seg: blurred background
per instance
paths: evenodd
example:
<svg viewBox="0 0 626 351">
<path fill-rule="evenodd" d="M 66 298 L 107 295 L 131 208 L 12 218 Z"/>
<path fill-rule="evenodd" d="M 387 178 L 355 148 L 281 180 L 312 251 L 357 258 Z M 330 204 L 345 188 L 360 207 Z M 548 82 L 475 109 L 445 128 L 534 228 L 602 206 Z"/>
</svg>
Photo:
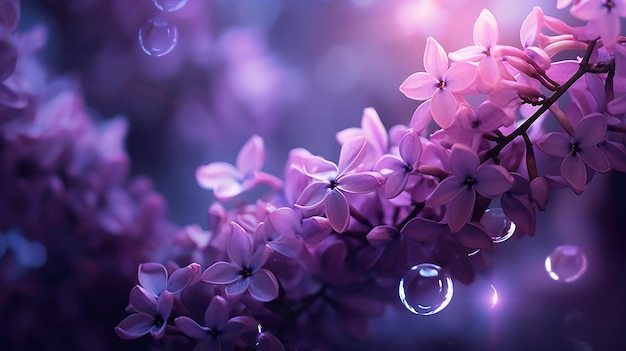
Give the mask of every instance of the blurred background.
<svg viewBox="0 0 626 351">
<path fill-rule="evenodd" d="M 533 6 L 541 6 L 545 13 L 575 24 L 566 11 L 556 11 L 556 1 L 446 0 L 188 0 L 181 9 L 171 12 L 158 9 L 151 0 L 22 0 L 21 33 L 42 24 L 48 29 L 48 41 L 41 55 L 56 74 L 72 76 L 81 85 L 87 105 L 103 120 L 125 115 L 130 127 L 126 143 L 133 175 L 148 175 L 167 201 L 170 217 L 179 225 L 199 223 L 206 228 L 206 208 L 215 199 L 195 183 L 194 174 L 197 166 L 217 161 L 233 162 L 240 147 L 253 133 L 263 137 L 266 145 L 265 171 L 280 176 L 289 150 L 297 146 L 336 161 L 339 148 L 334 136 L 337 131 L 359 125 L 363 108 L 375 107 L 386 127 L 408 123 L 418 102 L 405 98 L 397 89 L 406 76 L 422 69 L 423 50 L 427 36 L 434 36 L 448 52 L 472 44 L 472 25 L 484 7 L 495 13 L 500 31 L 500 43 L 519 46 L 519 27 Z M 622 326 L 626 325 L 625 245 L 623 224 L 625 212 L 626 178 L 621 174 L 597 175 L 588 190 L 580 197 L 565 189 L 554 194 L 547 212 L 540 213 L 536 236 L 499 244 L 494 256 L 494 268 L 471 286 L 455 285 L 454 299 L 444 311 L 432 316 L 416 316 L 406 311 L 390 311 L 371 324 L 370 336 L 358 349 L 379 350 L 617 350 L 623 343 Z M 575 244 L 585 252 L 589 266 L 583 277 L 571 283 L 552 281 L 544 269 L 544 261 L 553 249 L 562 244 Z M 169 53 L 159 56 L 146 54 L 139 42 L 139 30 L 156 17 L 177 28 L 177 44 Z M 500 297 L 492 308 L 492 284 Z M 110 338 L 116 337 L 110 325 Z"/>
</svg>

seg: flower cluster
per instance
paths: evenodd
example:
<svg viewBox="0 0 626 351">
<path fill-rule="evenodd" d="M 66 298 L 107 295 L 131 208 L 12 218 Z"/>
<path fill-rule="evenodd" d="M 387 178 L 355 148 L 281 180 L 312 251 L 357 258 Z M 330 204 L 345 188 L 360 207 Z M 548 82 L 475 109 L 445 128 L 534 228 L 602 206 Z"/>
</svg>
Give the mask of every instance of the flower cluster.
<svg viewBox="0 0 626 351">
<path fill-rule="evenodd" d="M 474 24 L 473 45 L 449 53 L 433 38 L 427 38 L 423 72 L 413 73 L 399 88 L 410 99 L 421 101 L 408 124 L 385 129 L 374 108 L 365 108 L 360 128 L 345 129 L 336 134 L 341 150 L 336 163 L 299 148 L 290 151 L 282 181 L 262 171 L 265 147 L 261 138 L 253 135 L 240 151 L 235 166 L 220 162 L 199 167 L 195 178 L 201 187 L 212 190 L 218 201 L 209 208 L 209 228 L 187 227 L 178 235 L 187 239 L 191 262 L 180 262 L 169 270 L 157 262 L 139 266 L 139 284 L 131 292 L 128 317 L 115 328 L 121 338 L 136 338 L 146 334 L 200 350 L 256 349 L 281 350 L 346 349 L 343 331 L 356 338 L 366 336 L 368 319 L 381 314 L 387 305 L 400 306 L 396 294 L 401 277 L 414 265 L 427 262 L 440 266 L 456 280 L 470 284 L 500 235 L 480 220 L 489 207 L 501 207 L 507 217 L 516 224 L 516 236 L 534 235 L 537 210 L 546 210 L 551 190 L 566 187 L 580 194 L 596 172 L 626 171 L 624 132 L 626 61 L 619 17 L 626 17 L 626 2 L 614 0 L 575 0 L 570 13 L 588 24 L 574 28 L 534 7 L 520 29 L 520 48 L 499 43 L 497 19 L 484 9 Z M 266 191 L 257 199 L 250 201 L 251 190 Z M 572 51 L 580 57 L 556 60 Z M 565 8 L 571 1 L 558 1 L 558 7 Z"/>
</svg>

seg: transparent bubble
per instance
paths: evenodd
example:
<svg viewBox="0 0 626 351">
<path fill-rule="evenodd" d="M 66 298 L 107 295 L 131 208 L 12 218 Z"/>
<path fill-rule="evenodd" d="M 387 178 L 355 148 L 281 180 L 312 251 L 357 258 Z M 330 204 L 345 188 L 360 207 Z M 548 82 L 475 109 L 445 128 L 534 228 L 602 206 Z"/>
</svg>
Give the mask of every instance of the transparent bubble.
<svg viewBox="0 0 626 351">
<path fill-rule="evenodd" d="M 186 5 L 187 1 L 188 0 L 153 0 L 154 5 L 160 10 L 164 11 L 171 12 L 179 10 Z"/>
<path fill-rule="evenodd" d="M 550 255 L 546 258 L 545 265 L 546 270 L 551 278 L 557 281 L 572 282 L 580 278 L 585 272 L 587 268 L 587 261 L 585 253 L 578 247 L 574 245 L 562 245 L 554 249 Z"/>
<path fill-rule="evenodd" d="M 481 223 L 485 228 L 490 236 L 491 236 L 494 243 L 501 243 L 509 239 L 514 233 L 516 229 L 515 223 L 508 219 L 501 208 L 488 208 L 485 212 L 481 219 Z"/>
<path fill-rule="evenodd" d="M 453 294 L 453 285 L 451 277 L 435 264 L 423 263 L 413 266 L 401 280 L 399 286 L 399 295 L 401 300 L 407 309 L 413 313 L 420 315 L 431 315 L 439 312 L 445 308 L 451 301 Z"/>
<path fill-rule="evenodd" d="M 167 54 L 174 49 L 178 41 L 178 28 L 163 18 L 157 17 L 149 20 L 140 28 L 138 38 L 140 46 L 145 53 L 151 56 L 162 56 Z"/>
</svg>

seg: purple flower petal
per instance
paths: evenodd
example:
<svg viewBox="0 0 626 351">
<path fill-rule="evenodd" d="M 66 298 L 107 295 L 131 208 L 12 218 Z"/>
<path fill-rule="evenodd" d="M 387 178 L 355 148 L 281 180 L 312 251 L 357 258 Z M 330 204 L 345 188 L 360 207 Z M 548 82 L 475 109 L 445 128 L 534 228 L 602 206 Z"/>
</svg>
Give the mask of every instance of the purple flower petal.
<svg viewBox="0 0 626 351">
<path fill-rule="evenodd" d="M 331 191 L 329 187 L 329 182 L 316 181 L 309 184 L 303 191 L 298 198 L 296 202 L 295 206 L 301 209 L 308 210 L 314 209 L 321 205 Z"/>
<path fill-rule="evenodd" d="M 300 251 L 301 246 L 301 242 L 299 241 L 297 237 L 292 234 L 288 236 L 282 236 L 280 239 L 271 241 L 268 245 L 275 251 L 287 257 L 293 258 L 297 256 Z"/>
<path fill-rule="evenodd" d="M 373 191 L 377 189 L 383 183 L 384 179 L 379 173 L 375 172 L 361 172 L 357 173 L 352 173 L 344 175 L 338 180 L 337 184 L 337 188 L 350 193 L 368 193 Z"/>
<path fill-rule="evenodd" d="M 149 315 L 139 313 L 135 313 L 128 316 L 123 320 L 115 327 L 115 331 L 118 336 L 123 339 L 135 339 L 140 337 L 148 333 L 152 328 L 154 324 L 154 318 Z"/>
<path fill-rule="evenodd" d="M 309 218 L 305 218 L 302 222 L 302 228 L 300 234 L 307 243 L 316 244 L 320 242 L 330 235 L 332 231 L 332 228 L 328 219 L 323 217 L 318 216 L 314 216 Z"/>
<path fill-rule="evenodd" d="M 397 171 L 390 174 L 387 179 L 385 185 L 384 192 L 386 197 L 390 199 L 395 197 L 402 193 L 408 181 L 409 173 L 402 171 Z"/>
<path fill-rule="evenodd" d="M 162 265 L 158 263 L 152 262 L 147 263 L 139 264 L 138 275 L 138 280 L 141 286 L 156 297 L 160 295 L 166 288 L 166 283 L 168 278 L 168 274 L 166 268 Z"/>
<path fill-rule="evenodd" d="M 415 166 L 418 162 L 421 155 L 422 150 L 422 146 L 420 138 L 418 134 L 414 132 L 411 132 L 404 136 L 401 141 L 399 145 L 399 153 L 402 158 L 408 165 Z"/>
<path fill-rule="evenodd" d="M 202 281 L 204 281 L 213 284 L 228 284 L 233 282 L 242 277 L 241 276 L 240 272 L 242 268 L 235 265 L 231 263 L 221 261 L 223 262 L 217 262 L 212 265 L 205 270 L 202 275 Z"/>
<path fill-rule="evenodd" d="M 420 241 L 431 241 L 435 239 L 448 230 L 446 224 L 439 223 L 428 219 L 418 218 L 414 218 L 407 223 L 401 230 L 401 234 L 413 240 Z"/>
<path fill-rule="evenodd" d="M 584 147 L 578 154 L 583 161 L 591 168 L 598 172 L 603 173 L 610 171 L 611 167 L 608 159 L 603 151 L 597 146 L 593 144 L 593 146 Z"/>
<path fill-rule="evenodd" d="M 262 138 L 254 134 L 244 145 L 238 154 L 236 161 L 237 169 L 243 174 L 250 174 L 261 169 L 264 161 L 264 143 Z"/>
<path fill-rule="evenodd" d="M 341 233 L 345 231 L 349 224 L 350 215 L 349 204 L 343 193 L 336 189 L 329 192 L 325 202 L 326 214 L 332 227 L 336 232 Z"/>
<path fill-rule="evenodd" d="M 191 283 L 198 273 L 200 268 L 200 265 L 196 263 L 193 263 L 185 267 L 180 268 L 173 272 L 167 282 L 166 289 L 170 292 L 174 294 L 181 292 L 184 289 Z"/>
<path fill-rule="evenodd" d="M 432 115 L 430 111 L 430 100 L 425 101 L 417 107 L 412 116 L 409 125 L 410 128 L 418 133 L 420 133 L 426 129 L 432 120 Z M 449 125 L 445 126 L 440 126 L 445 129 L 449 127 Z"/>
<path fill-rule="evenodd" d="M 137 312 L 153 316 L 156 315 L 157 310 L 156 305 L 157 301 L 154 295 L 137 285 L 132 289 L 130 293 L 129 302 L 132 308 Z"/>
<path fill-rule="evenodd" d="M 208 337 L 209 328 L 207 327 L 201 326 L 196 322 L 192 319 L 186 316 L 182 316 L 175 319 L 174 322 L 181 332 L 186 335 L 192 338 L 200 340 L 204 339 Z"/>
<path fill-rule="evenodd" d="M 427 73 L 425 72 L 418 72 L 410 75 L 400 86 L 400 91 L 407 97 L 414 100 L 422 101 L 431 98 L 438 88 L 439 81 Z"/>
<path fill-rule="evenodd" d="M 543 10 L 539 7 L 534 7 L 533 9 L 525 19 L 522 24 L 520 30 L 520 41 L 523 47 L 528 47 L 535 44 L 540 33 L 543 25 Z"/>
<path fill-rule="evenodd" d="M 509 218 L 512 222 L 516 224 L 516 230 L 531 236 L 534 235 L 536 222 L 536 216 L 535 209 L 525 197 L 509 194 L 511 193 L 504 193 L 501 199 L 502 208 L 507 218 Z"/>
<path fill-rule="evenodd" d="M 477 226 L 471 223 L 467 223 L 462 229 L 457 232 L 454 236 L 458 241 L 462 245 L 468 248 L 477 249 L 490 249 L 494 247 L 494 244 L 490 236 L 483 230 Z"/>
<path fill-rule="evenodd" d="M 385 246 L 391 242 L 398 236 L 399 232 L 395 227 L 387 225 L 375 226 L 369 233 L 368 233 L 366 237 L 370 245 L 375 248 L 380 248 Z"/>
<path fill-rule="evenodd" d="M 483 47 L 477 46 L 468 46 L 453 52 L 449 53 L 449 58 L 454 61 L 470 61 L 474 62 L 479 60 L 485 57 L 485 51 Z"/>
<path fill-rule="evenodd" d="M 327 181 L 333 179 L 337 176 L 338 172 L 337 166 L 333 163 L 321 157 L 317 156 L 312 156 L 304 159 L 304 170 L 306 174 L 318 180 Z"/>
<path fill-rule="evenodd" d="M 157 309 L 157 316 L 161 317 L 166 322 L 171 313 L 173 305 L 175 298 L 172 294 L 168 292 L 164 292 L 157 300 L 156 311 Z"/>
<path fill-rule="evenodd" d="M 239 179 L 241 176 L 238 170 L 230 164 L 222 162 L 215 162 L 207 165 L 198 167 L 196 171 L 196 180 L 201 187 L 208 189 L 212 189 L 217 187 L 224 182 L 233 182 L 234 179 Z"/>
<path fill-rule="evenodd" d="M 278 297 L 278 283 L 273 273 L 265 269 L 261 269 L 249 278 L 249 285 L 248 290 L 251 296 L 255 299 L 262 302 L 267 302 L 273 300 Z"/>
<path fill-rule="evenodd" d="M 474 25 L 473 36 L 475 44 L 487 49 L 491 48 L 497 44 L 499 34 L 496 20 L 492 13 L 488 9 L 483 9 L 480 14 Z"/>
<path fill-rule="evenodd" d="M 340 152 L 339 160 L 337 164 L 337 175 L 339 176 L 356 168 L 360 164 L 363 159 L 365 155 L 365 151 L 367 147 L 367 141 L 365 137 L 360 136 L 350 140 L 342 145 Z"/>
<path fill-rule="evenodd" d="M 244 278 L 240 275 L 240 279 L 234 282 L 226 287 L 225 291 L 227 295 L 238 295 L 244 292 L 248 289 L 249 285 L 249 278 Z"/>
<path fill-rule="evenodd" d="M 570 9 L 570 13 L 575 17 L 582 20 L 592 20 L 600 17 L 607 13 L 608 9 L 604 5 L 604 1 L 594 0 L 589 1 L 584 1 L 578 2 Z"/>
<path fill-rule="evenodd" d="M 439 183 L 437 186 L 427 199 L 427 203 L 432 206 L 442 205 L 447 203 L 457 196 L 465 189 L 468 187 L 462 182 L 466 179 L 461 179 L 458 177 L 453 175 L 449 176 Z"/>
<path fill-rule="evenodd" d="M 469 63 L 463 62 L 459 62 L 452 65 L 445 75 L 444 78 L 446 89 L 454 93 L 459 92 L 469 87 L 475 81 L 477 73 L 477 67 Z"/>
<path fill-rule="evenodd" d="M 466 146 L 461 144 L 455 144 L 452 148 L 450 156 L 450 167 L 453 174 L 463 180 L 467 178 L 473 178 L 477 169 L 480 165 L 480 161 L 476 153 Z"/>
<path fill-rule="evenodd" d="M 474 188 L 483 196 L 491 198 L 498 196 L 510 189 L 513 184 L 513 178 L 504 167 L 497 165 L 488 165 L 482 164 L 475 173 L 475 181 Z"/>
<path fill-rule="evenodd" d="M 247 327 L 252 324 L 256 325 L 256 323 L 251 317 L 245 316 L 237 316 L 230 319 L 224 324 L 221 327 L 219 331 L 220 332 L 219 336 L 222 340 L 229 341 L 233 341 L 242 334 Z"/>
<path fill-rule="evenodd" d="M 385 154 L 379 159 L 374 168 L 376 170 L 380 172 L 384 175 L 386 175 L 392 172 L 399 171 L 404 171 L 406 163 L 401 159 L 394 155 L 389 154 Z"/>
<path fill-rule="evenodd" d="M 433 119 L 438 125 L 442 126 L 446 125 L 450 126 L 454 119 L 458 103 L 456 99 L 452 93 L 447 89 L 438 89 L 432 97 L 430 107 L 431 112 Z"/>
<path fill-rule="evenodd" d="M 192 351 L 223 351 L 221 338 L 220 340 L 219 336 L 218 338 L 209 337 L 211 338 L 206 338 L 196 345 Z"/>
<path fill-rule="evenodd" d="M 561 166 L 561 173 L 563 177 L 568 183 L 576 193 L 581 193 L 584 189 L 587 179 L 587 173 L 585 164 L 582 159 L 582 158 L 576 155 L 570 154 L 562 161 Z"/>
<path fill-rule="evenodd" d="M 529 195 L 530 199 L 534 202 L 541 211 L 545 210 L 549 199 L 550 191 L 549 185 L 547 179 L 543 177 L 536 177 L 530 182 Z"/>
<path fill-rule="evenodd" d="M 558 157 L 565 157 L 571 153 L 571 146 L 572 142 L 570 138 L 565 135 L 561 133 L 549 133 L 535 143 L 538 148 L 547 154 Z"/>
<path fill-rule="evenodd" d="M 442 46 L 432 37 L 428 37 L 427 42 L 425 48 L 423 60 L 424 67 L 427 73 L 431 76 L 437 79 L 441 80 L 448 69 L 448 58 L 446 53 Z"/>
<path fill-rule="evenodd" d="M 209 305 L 205 311 L 204 318 L 204 325 L 214 330 L 219 330 L 221 326 L 227 322 L 229 313 L 228 302 L 222 297 L 218 295 L 213 297 Z"/>
<path fill-rule="evenodd" d="M 447 208 L 447 212 L 446 213 L 448 222 L 451 232 L 457 232 L 470 220 L 476 196 L 474 190 L 468 187 L 464 187 L 462 191 L 451 201 Z"/>
<path fill-rule="evenodd" d="M 230 238 L 228 243 L 227 250 L 228 257 L 230 258 L 232 263 L 240 267 L 248 264 L 248 261 L 252 253 L 252 244 L 250 236 L 240 225 L 234 222 L 231 222 L 231 226 L 232 230 Z"/>
<path fill-rule="evenodd" d="M 283 207 L 275 210 L 269 213 L 268 217 L 270 222 L 276 231 L 282 235 L 286 235 L 295 233 L 300 232 L 301 228 L 301 220 L 300 218 L 293 209 L 287 207 Z"/>
<path fill-rule="evenodd" d="M 256 249 L 252 255 L 246 263 L 248 268 L 252 270 L 253 274 L 255 272 L 263 266 L 269 257 L 271 251 L 264 245 L 256 248 Z"/>
<path fill-rule="evenodd" d="M 596 145 L 606 138 L 607 126 L 603 115 L 599 113 L 594 113 L 580 120 L 580 121 L 574 132 L 574 140 L 578 142 L 578 146 L 582 148 L 587 146 Z"/>
</svg>

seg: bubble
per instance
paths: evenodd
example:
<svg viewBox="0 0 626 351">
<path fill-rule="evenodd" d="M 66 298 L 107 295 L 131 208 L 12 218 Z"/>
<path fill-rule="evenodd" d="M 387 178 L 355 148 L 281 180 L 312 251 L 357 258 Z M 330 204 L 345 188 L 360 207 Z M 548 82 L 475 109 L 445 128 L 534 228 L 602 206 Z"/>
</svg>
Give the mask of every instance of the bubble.
<svg viewBox="0 0 626 351">
<path fill-rule="evenodd" d="M 140 28 L 138 38 L 140 46 L 145 53 L 151 56 L 162 56 L 167 54 L 174 49 L 178 41 L 178 28 L 163 18 L 157 17 L 149 20 Z"/>
<path fill-rule="evenodd" d="M 587 268 L 587 260 L 583 251 L 578 247 L 574 245 L 561 245 L 554 249 L 550 255 L 546 258 L 545 265 L 546 270 L 551 278 L 557 281 L 572 282 L 578 279 L 583 275 Z"/>
<path fill-rule="evenodd" d="M 490 208 L 485 211 L 480 223 L 486 228 L 487 232 L 491 237 L 494 243 L 501 243 L 509 239 L 514 233 L 516 229 L 515 223 L 508 219 L 501 208 Z"/>
<path fill-rule="evenodd" d="M 187 1 L 188 0 L 153 0 L 153 4 L 160 10 L 169 12 L 173 12 L 179 10 L 186 5 Z"/>
<path fill-rule="evenodd" d="M 424 263 L 413 266 L 401 280 L 399 286 L 399 295 L 401 300 L 407 309 L 413 313 L 420 315 L 431 315 L 439 312 L 445 308 L 451 301 L 453 294 L 453 285 L 452 280 L 449 275 L 442 270 L 442 268 L 434 264 L 427 263 Z"/>
</svg>

